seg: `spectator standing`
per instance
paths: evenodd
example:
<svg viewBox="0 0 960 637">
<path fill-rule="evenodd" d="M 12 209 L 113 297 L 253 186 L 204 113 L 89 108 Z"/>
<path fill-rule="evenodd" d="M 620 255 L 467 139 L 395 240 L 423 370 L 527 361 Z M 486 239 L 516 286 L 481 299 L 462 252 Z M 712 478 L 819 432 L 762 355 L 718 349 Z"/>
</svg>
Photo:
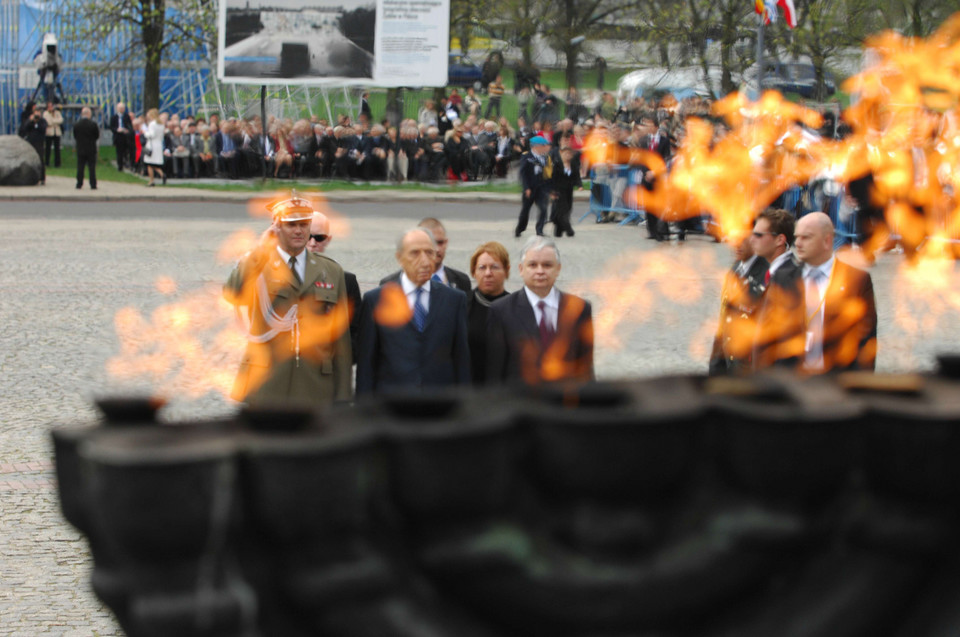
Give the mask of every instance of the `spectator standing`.
<svg viewBox="0 0 960 637">
<path fill-rule="evenodd" d="M 33 146 L 40 161 L 41 171 L 40 185 L 45 185 L 45 165 L 43 161 L 45 138 L 46 121 L 43 116 L 43 107 L 32 102 L 28 102 L 27 107 L 21 117 L 21 124 L 18 132 L 20 136 Z"/>
<path fill-rule="evenodd" d="M 77 165 L 77 180 L 76 189 L 81 189 L 83 184 L 85 166 L 89 171 L 89 181 L 91 190 L 97 190 L 96 166 L 98 151 L 98 142 L 100 134 L 99 126 L 91 118 L 93 113 L 89 107 L 82 107 L 79 121 L 72 127 L 76 143 Z"/>
<path fill-rule="evenodd" d="M 52 101 L 46 103 L 46 109 L 43 113 L 43 117 L 47 124 L 45 132 L 44 157 L 44 163 L 48 168 L 50 165 L 51 147 L 54 151 L 54 167 L 60 168 L 61 164 L 61 148 L 63 117 L 61 112 Z"/>
<path fill-rule="evenodd" d="M 163 184 L 166 184 L 167 176 L 163 169 L 164 161 L 164 147 L 165 129 L 159 118 L 158 110 L 154 108 L 149 110 L 146 115 L 146 120 L 141 131 L 145 141 L 143 153 L 143 161 L 146 167 L 149 179 L 148 186 L 154 186 L 154 174 L 159 172 Z"/>
<path fill-rule="evenodd" d="M 134 158 L 134 126 L 130 115 L 126 110 L 125 104 L 121 102 L 116 105 L 115 114 L 111 116 L 109 124 L 116 153 L 117 166 L 119 171 L 123 171 L 124 165 L 128 164 L 131 168 L 135 166 L 136 162 Z"/>
<path fill-rule="evenodd" d="M 502 76 L 498 74 L 494 81 L 490 82 L 487 88 L 488 92 L 488 103 L 483 115 L 485 118 L 489 118 L 493 110 L 495 110 L 497 119 L 501 116 L 501 108 L 502 98 L 505 92 L 505 88 L 502 82 Z"/>
<path fill-rule="evenodd" d="M 556 201 L 553 214 L 554 232 L 554 237 L 560 237 L 566 234 L 570 237 L 574 236 L 571 220 L 574 189 L 583 190 L 582 180 L 580 174 L 580 167 L 573 150 L 567 146 L 559 150 L 559 161 L 553 167 L 551 179 L 551 192 Z"/>
</svg>

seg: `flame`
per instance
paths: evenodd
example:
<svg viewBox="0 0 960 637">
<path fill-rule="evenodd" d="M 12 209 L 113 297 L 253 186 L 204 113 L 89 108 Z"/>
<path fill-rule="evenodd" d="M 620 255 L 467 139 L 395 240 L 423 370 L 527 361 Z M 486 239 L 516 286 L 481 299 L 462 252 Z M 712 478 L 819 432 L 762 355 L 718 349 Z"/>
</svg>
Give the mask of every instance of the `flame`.
<svg viewBox="0 0 960 637">
<path fill-rule="evenodd" d="M 157 307 L 148 318 L 135 308 L 129 307 L 119 310 L 115 316 L 115 325 L 120 347 L 119 353 L 107 361 L 108 374 L 119 379 L 146 378 L 156 386 L 160 394 L 198 398 L 210 392 L 229 393 L 246 339 L 237 327 L 231 308 L 220 300 L 220 286 L 209 285 L 184 295 L 175 302 Z"/>
<path fill-rule="evenodd" d="M 175 280 L 168 276 L 160 276 L 155 281 L 155 287 L 157 291 L 166 296 L 172 296 L 176 294 L 177 290 L 177 284 Z"/>
<path fill-rule="evenodd" d="M 374 310 L 374 319 L 377 324 L 389 327 L 398 328 L 408 323 L 413 317 L 413 313 L 400 285 L 391 283 L 382 286 L 379 303 Z"/>
</svg>

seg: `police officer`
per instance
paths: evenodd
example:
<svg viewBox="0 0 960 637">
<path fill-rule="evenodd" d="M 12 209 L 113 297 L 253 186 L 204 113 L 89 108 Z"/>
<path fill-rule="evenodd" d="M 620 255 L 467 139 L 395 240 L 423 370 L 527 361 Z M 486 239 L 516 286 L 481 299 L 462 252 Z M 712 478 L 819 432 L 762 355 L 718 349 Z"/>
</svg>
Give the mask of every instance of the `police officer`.
<svg viewBox="0 0 960 637">
<path fill-rule="evenodd" d="M 769 266 L 767 260 L 754 253 L 749 234 L 734 249 L 737 260 L 725 278 L 721 299 L 720 317 L 709 364 L 709 373 L 713 375 L 745 372 L 752 369 L 752 358 L 760 305 L 766 288 L 765 276 Z"/>
<path fill-rule="evenodd" d="M 349 318 L 344 272 L 333 259 L 306 250 L 314 209 L 310 201 L 294 193 L 291 198 L 269 206 L 274 221 L 256 247 L 242 258 L 231 274 L 224 288 L 224 297 L 240 311 L 243 307 L 248 327 L 248 344 L 231 397 L 252 404 L 281 403 L 328 404 L 351 399 L 351 356 Z"/>
</svg>

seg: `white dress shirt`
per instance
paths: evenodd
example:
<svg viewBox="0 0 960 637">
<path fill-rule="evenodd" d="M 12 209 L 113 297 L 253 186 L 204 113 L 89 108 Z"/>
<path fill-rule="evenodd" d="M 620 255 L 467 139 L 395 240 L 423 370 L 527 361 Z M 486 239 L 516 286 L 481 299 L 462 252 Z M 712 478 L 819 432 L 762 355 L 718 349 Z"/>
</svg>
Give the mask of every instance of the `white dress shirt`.
<svg viewBox="0 0 960 637">
<path fill-rule="evenodd" d="M 813 304 L 808 299 L 805 305 L 806 318 L 805 364 L 808 369 L 815 370 L 820 370 L 824 368 L 823 351 L 824 323 L 824 310 L 825 294 L 829 286 L 835 259 L 832 255 L 829 260 L 818 266 L 804 264 L 802 273 L 803 277 L 805 295 L 809 289 L 808 284 L 812 271 L 816 269 L 822 273 L 817 281 L 818 297 Z M 812 305 L 817 306 L 815 311 L 809 310 Z M 816 324 L 810 324 L 815 320 Z"/>
<path fill-rule="evenodd" d="M 791 251 L 785 251 L 771 262 L 768 269 L 771 278 L 778 269 L 791 258 Z"/>
<path fill-rule="evenodd" d="M 301 281 L 305 281 L 306 250 L 302 250 L 295 258 L 295 269 Z M 289 261 L 292 255 L 291 255 L 285 251 L 278 245 L 277 250 L 285 264 L 289 265 Z"/>
<path fill-rule="evenodd" d="M 408 278 L 405 272 L 401 272 L 400 282 L 404 293 L 407 299 L 410 309 L 413 310 L 416 302 L 416 293 L 418 286 Z M 429 280 L 419 287 L 425 291 L 421 296 L 421 304 L 427 312 L 429 312 L 431 281 Z"/>
<path fill-rule="evenodd" d="M 533 308 L 536 323 L 539 325 L 541 320 L 541 311 L 537 304 L 542 300 L 545 304 L 546 321 L 552 326 L 554 333 L 557 328 L 559 308 L 560 293 L 556 287 L 551 288 L 546 297 L 542 298 L 525 286 L 523 287 L 528 300 Z"/>
</svg>

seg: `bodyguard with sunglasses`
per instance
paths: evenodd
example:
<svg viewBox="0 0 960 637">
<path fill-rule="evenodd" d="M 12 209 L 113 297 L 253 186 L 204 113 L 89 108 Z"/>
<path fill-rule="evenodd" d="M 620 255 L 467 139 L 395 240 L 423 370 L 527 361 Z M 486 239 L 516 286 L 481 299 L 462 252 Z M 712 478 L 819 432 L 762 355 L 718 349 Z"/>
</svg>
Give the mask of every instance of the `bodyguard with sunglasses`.
<svg viewBox="0 0 960 637">
<path fill-rule="evenodd" d="M 224 297 L 236 307 L 248 332 L 247 347 L 231 397 L 252 404 L 299 404 L 322 405 L 351 399 L 352 361 L 346 288 L 343 270 L 334 260 L 307 250 L 314 210 L 311 202 L 294 193 L 293 197 L 270 206 L 274 221 L 258 245 L 240 260 L 224 287 Z"/>
<path fill-rule="evenodd" d="M 344 271 L 347 298 L 349 303 L 350 319 L 350 336 L 352 351 L 356 351 L 359 323 L 360 304 L 362 299 L 356 275 L 348 271 Z M 315 212 L 310 225 L 310 238 L 307 245 L 309 251 L 316 254 L 322 254 L 333 238 L 329 220 L 323 213 Z"/>
</svg>

